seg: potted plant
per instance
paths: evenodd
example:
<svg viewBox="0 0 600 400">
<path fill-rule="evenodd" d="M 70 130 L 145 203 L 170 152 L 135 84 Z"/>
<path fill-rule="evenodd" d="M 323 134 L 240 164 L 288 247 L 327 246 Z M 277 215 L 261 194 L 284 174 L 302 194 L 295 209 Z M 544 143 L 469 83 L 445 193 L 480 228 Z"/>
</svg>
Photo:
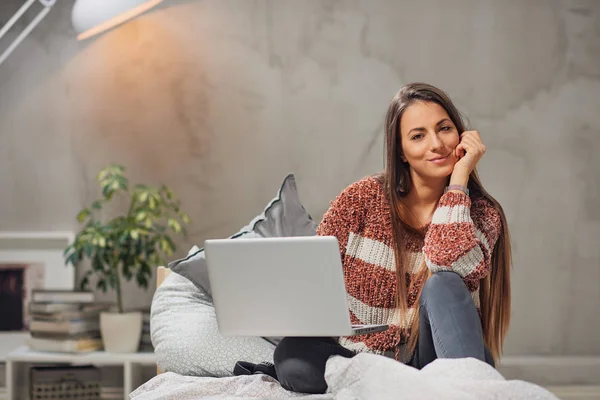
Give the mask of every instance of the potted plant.
<svg viewBox="0 0 600 400">
<path fill-rule="evenodd" d="M 141 336 L 142 320 L 142 312 L 125 312 L 122 294 L 122 281 L 135 279 L 139 287 L 147 288 L 154 267 L 163 264 L 165 256 L 171 256 L 176 248 L 171 234 L 185 234 L 184 224 L 189 224 L 189 217 L 180 208 L 180 204 L 170 189 L 164 185 L 157 187 L 139 184 L 130 189 L 129 181 L 124 175 L 125 167 L 112 164 L 100 171 L 97 177 L 102 191 L 102 198 L 93 202 L 78 213 L 77 220 L 84 226 L 72 242 L 65 250 L 65 262 L 74 266 L 84 259 L 91 260 L 91 269 L 82 278 L 80 286 L 83 291 L 89 286 L 90 275 L 97 278 L 96 287 L 104 292 L 110 288 L 116 291 L 116 312 L 101 312 L 100 317 L 100 328 L 105 350 L 111 352 L 137 352 Z M 107 217 L 105 208 L 110 202 L 123 206 L 122 199 L 127 200 L 128 206 L 127 211 L 111 218 Z"/>
</svg>

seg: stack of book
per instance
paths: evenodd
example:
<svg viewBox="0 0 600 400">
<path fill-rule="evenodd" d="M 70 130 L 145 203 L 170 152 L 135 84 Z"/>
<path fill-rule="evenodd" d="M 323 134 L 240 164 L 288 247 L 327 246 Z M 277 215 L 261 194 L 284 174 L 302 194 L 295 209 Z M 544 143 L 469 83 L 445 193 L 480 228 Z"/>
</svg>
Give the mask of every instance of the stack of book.
<svg viewBox="0 0 600 400">
<path fill-rule="evenodd" d="M 150 310 L 142 310 L 142 331 L 139 350 L 141 352 L 153 352 L 154 350 L 151 340 L 150 331 Z"/>
<path fill-rule="evenodd" d="M 107 304 L 96 304 L 93 292 L 81 291 L 33 290 L 30 305 L 30 321 L 29 325 L 30 335 L 26 344 L 33 350 L 41 351 L 74 353 L 100 350 L 102 346 L 99 329 L 99 313 L 109 308 Z"/>
</svg>

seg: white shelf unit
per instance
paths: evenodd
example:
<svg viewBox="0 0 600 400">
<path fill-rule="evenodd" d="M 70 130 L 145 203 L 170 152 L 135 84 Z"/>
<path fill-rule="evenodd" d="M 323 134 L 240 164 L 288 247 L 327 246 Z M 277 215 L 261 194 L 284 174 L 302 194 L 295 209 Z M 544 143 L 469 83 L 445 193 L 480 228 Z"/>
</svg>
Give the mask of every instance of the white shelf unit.
<svg viewBox="0 0 600 400">
<path fill-rule="evenodd" d="M 6 358 L 6 400 L 24 400 L 29 399 L 29 365 L 50 364 L 91 365 L 99 366 L 123 366 L 124 400 L 129 399 L 129 394 L 143 383 L 141 370 L 146 367 L 156 367 L 156 359 L 154 353 L 119 353 L 95 352 L 80 354 L 56 353 L 32 351 L 28 347 L 24 346 L 8 354 Z"/>
</svg>

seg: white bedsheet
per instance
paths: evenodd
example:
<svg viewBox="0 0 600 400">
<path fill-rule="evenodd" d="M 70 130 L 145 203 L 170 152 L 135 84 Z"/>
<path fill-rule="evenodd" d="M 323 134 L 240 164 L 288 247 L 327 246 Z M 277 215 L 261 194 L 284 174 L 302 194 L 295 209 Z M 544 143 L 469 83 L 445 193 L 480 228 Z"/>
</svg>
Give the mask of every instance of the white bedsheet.
<svg viewBox="0 0 600 400">
<path fill-rule="evenodd" d="M 207 378 L 183 376 L 172 373 L 165 373 L 157 376 L 137 389 L 130 395 L 131 399 L 140 400 L 176 399 L 184 400 L 209 399 L 284 399 L 301 397 L 307 400 L 318 400 L 331 399 L 342 400 L 371 399 L 384 400 L 389 399 L 400 400 L 404 399 L 419 400 L 441 399 L 446 400 L 485 400 L 500 399 L 557 400 L 556 396 L 542 387 L 519 380 L 506 380 L 496 370 L 485 363 L 471 358 L 461 359 L 438 359 L 420 371 L 385 357 L 364 353 L 349 359 L 337 356 L 329 359 L 326 370 L 326 380 L 329 386 L 328 393 L 321 395 L 303 395 L 284 390 L 278 383 L 268 376 L 260 375 L 220 378 Z"/>
</svg>

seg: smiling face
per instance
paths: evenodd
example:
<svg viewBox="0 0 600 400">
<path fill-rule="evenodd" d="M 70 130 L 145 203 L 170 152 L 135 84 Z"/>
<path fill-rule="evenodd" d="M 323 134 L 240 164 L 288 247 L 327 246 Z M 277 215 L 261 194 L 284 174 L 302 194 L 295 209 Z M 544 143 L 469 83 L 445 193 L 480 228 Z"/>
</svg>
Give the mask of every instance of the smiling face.
<svg viewBox="0 0 600 400">
<path fill-rule="evenodd" d="M 457 128 L 444 108 L 434 102 L 415 101 L 403 111 L 400 123 L 400 129 L 402 153 L 402 160 L 410 165 L 412 176 L 417 175 L 422 181 L 437 180 L 448 177 L 453 171 L 454 166 L 457 161 L 454 151 L 460 140 Z"/>
</svg>

